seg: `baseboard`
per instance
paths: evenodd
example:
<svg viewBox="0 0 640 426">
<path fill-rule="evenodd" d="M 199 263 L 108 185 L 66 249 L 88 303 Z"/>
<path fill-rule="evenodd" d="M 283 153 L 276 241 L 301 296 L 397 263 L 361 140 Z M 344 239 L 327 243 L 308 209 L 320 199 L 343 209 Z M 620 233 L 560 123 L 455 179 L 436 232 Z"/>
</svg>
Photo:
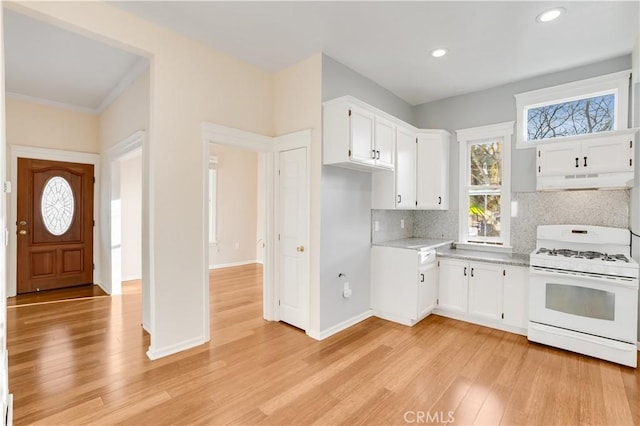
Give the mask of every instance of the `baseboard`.
<svg viewBox="0 0 640 426">
<path fill-rule="evenodd" d="M 152 350 L 151 345 L 146 353 L 149 359 L 154 360 L 164 357 L 205 344 L 208 341 L 203 338 L 198 338 L 194 339 L 188 340 L 157 350 Z"/>
<path fill-rule="evenodd" d="M 109 291 L 100 283 L 94 283 L 94 285 L 96 285 L 102 289 L 106 294 L 111 295 L 111 291 Z"/>
<path fill-rule="evenodd" d="M 149 334 L 151 335 L 150 327 L 146 324 L 143 321 L 142 326 L 143 330 L 144 330 Z"/>
<path fill-rule="evenodd" d="M 373 316 L 373 312 L 369 310 L 359 315 L 355 316 L 336 325 L 318 333 L 312 332 L 307 332 L 307 336 L 308 335 L 316 340 L 323 340 L 348 328 Z"/>
<path fill-rule="evenodd" d="M 474 317 L 471 317 L 467 314 L 458 314 L 440 310 L 436 309 L 431 313 L 441 316 L 478 325 L 503 331 L 521 335 L 526 336 L 528 335 L 527 328 L 522 328 L 499 323 Z"/>
<path fill-rule="evenodd" d="M 209 265 L 209 270 L 211 270 L 229 267 L 248 265 L 252 264 L 261 263 L 256 260 L 248 260 L 250 261 L 245 261 L 226 263 L 223 264 Z"/>
<path fill-rule="evenodd" d="M 127 281 L 137 280 L 141 280 L 141 275 L 139 274 L 135 274 L 137 275 L 134 275 L 126 277 L 122 277 L 121 280 L 122 282 Z"/>
</svg>

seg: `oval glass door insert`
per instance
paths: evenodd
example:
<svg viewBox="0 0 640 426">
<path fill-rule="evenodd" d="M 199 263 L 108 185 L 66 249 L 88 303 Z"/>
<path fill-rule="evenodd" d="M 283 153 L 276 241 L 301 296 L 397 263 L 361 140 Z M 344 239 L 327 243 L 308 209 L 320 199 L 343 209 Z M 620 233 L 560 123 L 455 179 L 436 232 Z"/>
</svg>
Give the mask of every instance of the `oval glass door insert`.
<svg viewBox="0 0 640 426">
<path fill-rule="evenodd" d="M 57 236 L 62 235 L 68 231 L 72 223 L 75 205 L 74 202 L 73 192 L 71 187 L 67 180 L 59 176 L 55 176 L 48 180 L 43 190 L 41 205 L 41 213 L 45 227 L 52 234 Z"/>
</svg>

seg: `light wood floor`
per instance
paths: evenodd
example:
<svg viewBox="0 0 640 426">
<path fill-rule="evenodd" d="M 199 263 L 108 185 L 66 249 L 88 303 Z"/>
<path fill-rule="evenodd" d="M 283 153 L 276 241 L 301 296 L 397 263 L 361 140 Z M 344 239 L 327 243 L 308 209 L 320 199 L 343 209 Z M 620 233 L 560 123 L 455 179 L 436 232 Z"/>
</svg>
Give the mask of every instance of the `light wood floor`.
<svg viewBox="0 0 640 426">
<path fill-rule="evenodd" d="M 290 326 L 262 321 L 261 267 L 252 265 L 218 270 L 211 273 L 211 343 L 189 351 L 152 362 L 145 355 L 150 339 L 140 328 L 141 300 L 139 291 L 128 290 L 123 296 L 14 307 L 8 310 L 8 334 L 10 389 L 14 394 L 15 424 L 229 424 L 393 424 L 445 422 L 453 419 L 456 424 L 640 424 L 640 371 L 535 344 L 523 337 L 433 315 L 411 328 L 373 318 L 319 343 Z"/>
</svg>

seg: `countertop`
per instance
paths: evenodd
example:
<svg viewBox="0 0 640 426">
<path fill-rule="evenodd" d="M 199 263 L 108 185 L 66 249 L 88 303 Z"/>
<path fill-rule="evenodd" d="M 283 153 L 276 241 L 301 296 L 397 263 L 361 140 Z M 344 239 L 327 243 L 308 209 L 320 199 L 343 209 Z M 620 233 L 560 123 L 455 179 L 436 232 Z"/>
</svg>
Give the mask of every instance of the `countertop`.
<svg viewBox="0 0 640 426">
<path fill-rule="evenodd" d="M 376 246 L 380 246 L 396 248 L 420 250 L 424 248 L 439 248 L 445 246 L 450 246 L 453 242 L 453 240 L 447 240 L 423 238 L 411 237 L 412 238 L 407 238 L 382 242 L 374 243 L 371 245 Z"/>
<path fill-rule="evenodd" d="M 529 254 L 493 252 L 489 251 L 460 249 L 452 248 L 453 240 L 445 240 L 413 237 L 376 243 L 371 244 L 374 246 L 380 246 L 396 248 L 417 250 L 426 249 L 436 249 L 437 256 L 445 258 L 450 258 L 464 260 L 485 262 L 517 266 L 529 266 Z"/>
<path fill-rule="evenodd" d="M 441 257 L 483 262 L 492 263 L 504 264 L 516 266 L 529 266 L 529 254 L 511 253 L 505 253 L 485 251 L 475 250 L 457 249 L 449 247 L 442 247 L 437 249 L 437 255 Z"/>
</svg>

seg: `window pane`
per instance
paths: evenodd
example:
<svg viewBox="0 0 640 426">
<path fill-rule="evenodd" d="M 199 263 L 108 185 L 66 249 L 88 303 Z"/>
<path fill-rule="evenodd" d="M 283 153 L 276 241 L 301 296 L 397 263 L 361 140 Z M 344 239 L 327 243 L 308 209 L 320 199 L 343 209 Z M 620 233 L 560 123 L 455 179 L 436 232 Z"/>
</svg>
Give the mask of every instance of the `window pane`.
<svg viewBox="0 0 640 426">
<path fill-rule="evenodd" d="M 500 237 L 500 195 L 484 194 L 472 195 L 469 198 L 469 211 L 468 215 L 469 239 L 472 240 L 475 238 L 481 239 L 487 237 Z"/>
<path fill-rule="evenodd" d="M 609 131 L 614 129 L 615 109 L 615 93 L 600 96 L 542 106 L 534 108 L 527 109 L 527 126 L 528 140 L 535 140 Z"/>
<path fill-rule="evenodd" d="M 472 186 L 485 185 L 501 185 L 502 172 L 501 171 L 502 167 L 501 163 L 502 153 L 502 142 L 496 141 L 492 142 L 470 145 L 469 151 L 470 159 L 470 183 Z"/>
</svg>

